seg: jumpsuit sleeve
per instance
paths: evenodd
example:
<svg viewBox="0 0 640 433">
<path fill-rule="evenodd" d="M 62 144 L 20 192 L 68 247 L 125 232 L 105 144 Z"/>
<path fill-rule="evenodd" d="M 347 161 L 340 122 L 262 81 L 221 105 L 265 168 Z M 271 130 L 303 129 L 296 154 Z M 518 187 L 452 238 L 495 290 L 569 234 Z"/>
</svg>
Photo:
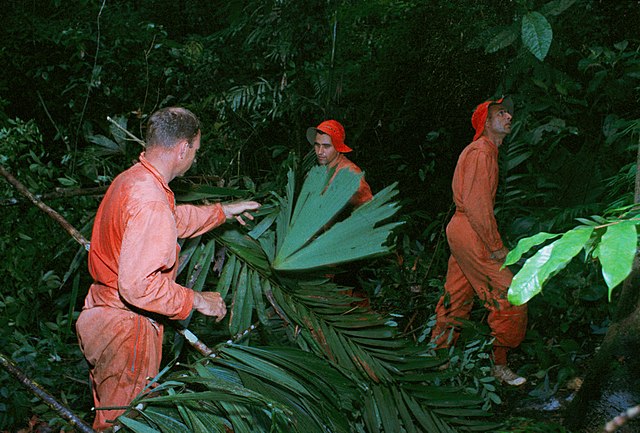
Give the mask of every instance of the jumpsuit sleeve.
<svg viewBox="0 0 640 433">
<path fill-rule="evenodd" d="M 494 213 L 494 200 L 498 177 L 497 159 L 485 151 L 475 150 L 468 155 L 464 166 L 462 198 L 466 215 L 471 226 L 491 253 L 504 247 L 497 228 L 497 224 Z"/>
<path fill-rule="evenodd" d="M 120 296 L 129 304 L 146 311 L 162 315 L 175 320 L 182 320 L 187 318 L 193 307 L 194 292 L 180 285 L 173 280 L 173 270 L 177 256 L 176 225 L 173 214 L 166 203 L 158 202 L 150 202 L 134 211 L 128 220 L 123 237 L 118 274 L 118 288 Z"/>
<path fill-rule="evenodd" d="M 189 238 L 198 236 L 212 229 L 221 225 L 227 220 L 221 204 L 217 204 L 205 206 L 182 205 L 176 206 L 176 225 L 178 238 Z"/>
</svg>

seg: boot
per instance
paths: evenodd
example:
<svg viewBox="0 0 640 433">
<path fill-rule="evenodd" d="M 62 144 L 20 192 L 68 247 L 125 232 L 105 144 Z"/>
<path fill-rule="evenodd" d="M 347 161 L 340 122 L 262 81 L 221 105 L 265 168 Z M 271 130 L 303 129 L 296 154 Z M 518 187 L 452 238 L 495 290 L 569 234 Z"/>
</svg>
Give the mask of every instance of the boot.
<svg viewBox="0 0 640 433">
<path fill-rule="evenodd" d="M 520 386 L 527 382 L 526 378 L 520 376 L 513 372 L 508 366 L 504 365 L 494 365 L 491 370 L 492 375 L 501 383 L 506 383 L 512 386 Z"/>
</svg>

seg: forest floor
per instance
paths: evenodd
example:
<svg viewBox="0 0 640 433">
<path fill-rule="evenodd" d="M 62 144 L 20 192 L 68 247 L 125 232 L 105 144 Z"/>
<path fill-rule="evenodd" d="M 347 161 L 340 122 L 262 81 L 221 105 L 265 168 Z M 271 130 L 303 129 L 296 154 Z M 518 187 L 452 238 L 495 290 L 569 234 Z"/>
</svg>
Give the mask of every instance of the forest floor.
<svg viewBox="0 0 640 433">
<path fill-rule="evenodd" d="M 513 428 L 504 430 L 525 433 L 535 432 L 542 433 L 572 433 L 563 426 L 565 410 L 573 399 L 581 386 L 588 366 L 588 358 L 584 358 L 579 362 L 575 364 L 575 374 L 561 383 L 551 383 L 548 376 L 540 378 L 535 375 L 527 375 L 528 382 L 519 387 L 501 386 L 499 393 L 502 399 L 502 403 L 494 408 L 495 414 Z M 527 359 L 522 353 L 514 353 L 510 358 L 510 363 L 516 371 L 520 366 L 530 364 L 533 360 Z"/>
</svg>

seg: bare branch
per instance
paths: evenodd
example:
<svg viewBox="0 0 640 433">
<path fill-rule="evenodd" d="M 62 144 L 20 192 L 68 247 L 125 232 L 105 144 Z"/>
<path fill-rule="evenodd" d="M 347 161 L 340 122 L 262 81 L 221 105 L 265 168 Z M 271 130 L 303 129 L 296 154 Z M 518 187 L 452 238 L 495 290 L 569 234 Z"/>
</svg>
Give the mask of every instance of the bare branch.
<svg viewBox="0 0 640 433">
<path fill-rule="evenodd" d="M 113 124 L 115 126 L 122 131 L 128 136 L 129 136 L 131 140 L 136 142 L 138 143 L 144 148 L 146 147 L 146 143 L 142 140 L 137 137 L 126 129 L 121 126 L 114 120 L 109 116 L 107 116 L 107 120 Z"/>
<path fill-rule="evenodd" d="M 30 201 L 56 221 L 79 243 L 84 246 L 87 251 L 89 250 L 89 241 L 77 230 L 63 218 L 60 214 L 37 198 L 20 182 L 7 171 L 4 166 L 0 165 L 0 172 L 7 180 L 10 183 L 22 194 L 30 200 Z"/>
<path fill-rule="evenodd" d="M 98 197 L 104 195 L 108 187 L 106 186 L 99 186 L 101 187 L 67 189 L 63 188 L 55 188 L 54 192 L 51 192 L 43 194 L 34 194 L 35 199 L 45 200 L 78 196 L 91 196 Z M 0 205 L 3 206 L 17 205 L 22 203 L 22 201 L 14 198 L 0 201 Z"/>
<path fill-rule="evenodd" d="M 23 385 L 42 400 L 45 404 L 58 413 L 61 417 L 69 422 L 82 433 L 95 433 L 93 429 L 66 407 L 60 403 L 51 395 L 45 391 L 42 387 L 32 380 L 14 364 L 11 360 L 0 354 L 0 365 Z"/>
</svg>

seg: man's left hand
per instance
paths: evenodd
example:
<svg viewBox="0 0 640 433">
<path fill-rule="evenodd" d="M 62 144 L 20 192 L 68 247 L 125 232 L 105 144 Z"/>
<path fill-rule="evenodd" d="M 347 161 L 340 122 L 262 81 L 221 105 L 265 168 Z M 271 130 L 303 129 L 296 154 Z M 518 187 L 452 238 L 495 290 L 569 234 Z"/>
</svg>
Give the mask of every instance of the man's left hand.
<svg viewBox="0 0 640 433">
<path fill-rule="evenodd" d="M 254 217 L 248 211 L 258 209 L 261 205 L 260 203 L 253 201 L 240 201 L 238 202 L 234 202 L 222 204 L 222 208 L 224 212 L 227 219 L 234 218 L 242 225 L 247 225 L 243 217 L 253 221 Z"/>
<path fill-rule="evenodd" d="M 224 301 L 219 292 L 194 292 L 193 308 L 198 311 L 203 315 L 216 317 L 216 322 L 219 322 L 226 314 L 227 310 Z"/>
</svg>

